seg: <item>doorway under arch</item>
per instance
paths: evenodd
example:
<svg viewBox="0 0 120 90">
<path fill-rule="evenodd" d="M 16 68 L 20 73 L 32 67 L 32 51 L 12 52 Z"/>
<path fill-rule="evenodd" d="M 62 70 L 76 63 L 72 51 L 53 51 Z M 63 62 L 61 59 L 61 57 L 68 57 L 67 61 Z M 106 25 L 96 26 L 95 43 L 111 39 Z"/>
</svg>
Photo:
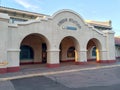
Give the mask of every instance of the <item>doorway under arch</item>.
<svg viewBox="0 0 120 90">
<path fill-rule="evenodd" d="M 44 35 L 33 33 L 35 34 L 30 34 L 25 37 L 22 41 L 20 47 L 20 51 L 21 49 L 20 54 L 20 63 L 21 65 L 26 64 L 43 64 L 47 63 L 47 51 L 46 51 L 49 45 L 47 41 L 46 37 L 42 36 Z"/>
<path fill-rule="evenodd" d="M 100 54 L 101 49 L 101 45 L 99 41 L 100 40 L 98 40 L 94 38 L 92 39 L 90 39 L 87 44 L 87 61 L 94 61 L 99 62 L 100 60 L 100 58 L 101 54 L 100 56 L 101 52 Z"/>
<path fill-rule="evenodd" d="M 61 42 L 59 47 L 60 51 L 60 53 L 59 58 L 60 62 L 77 62 L 79 57 L 78 52 L 80 48 L 79 49 L 79 44 L 77 40 L 73 37 L 72 36 L 68 36 L 64 38 L 63 38 Z"/>
</svg>

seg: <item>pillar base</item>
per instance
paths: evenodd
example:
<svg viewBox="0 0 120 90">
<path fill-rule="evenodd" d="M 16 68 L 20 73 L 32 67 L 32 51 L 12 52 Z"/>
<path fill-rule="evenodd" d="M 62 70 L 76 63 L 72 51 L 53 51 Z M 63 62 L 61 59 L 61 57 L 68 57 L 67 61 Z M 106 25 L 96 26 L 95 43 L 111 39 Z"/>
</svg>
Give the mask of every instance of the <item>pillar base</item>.
<svg viewBox="0 0 120 90">
<path fill-rule="evenodd" d="M 76 65 L 87 65 L 89 63 L 85 62 L 75 62 Z"/>
<path fill-rule="evenodd" d="M 12 67 L 4 68 L 0 68 L 0 74 L 2 74 L 12 72 L 18 72 L 20 69 L 19 65 L 18 67 Z"/>
<path fill-rule="evenodd" d="M 18 72 L 20 69 L 19 65 L 18 67 L 9 67 L 7 68 L 7 72 Z"/>
<path fill-rule="evenodd" d="M 97 61 L 97 63 L 115 63 L 117 61 L 115 60 L 99 60 L 101 61 Z"/>
<path fill-rule="evenodd" d="M 60 64 L 47 64 L 47 67 L 50 68 L 55 68 L 60 66 Z"/>
<path fill-rule="evenodd" d="M 0 68 L 0 74 L 2 74 L 7 73 L 7 68 Z"/>
</svg>

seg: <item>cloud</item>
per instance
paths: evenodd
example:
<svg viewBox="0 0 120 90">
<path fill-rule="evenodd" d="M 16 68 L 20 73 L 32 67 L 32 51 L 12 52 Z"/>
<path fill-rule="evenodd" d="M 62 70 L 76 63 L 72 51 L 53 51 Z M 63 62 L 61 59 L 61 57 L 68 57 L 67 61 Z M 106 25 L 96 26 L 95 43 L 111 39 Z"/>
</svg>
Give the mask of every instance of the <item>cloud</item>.
<svg viewBox="0 0 120 90">
<path fill-rule="evenodd" d="M 37 5 L 36 0 L 34 0 L 34 2 L 31 0 L 15 0 L 15 2 L 22 6 L 26 9 L 27 9 L 34 11 L 42 9 Z"/>
</svg>

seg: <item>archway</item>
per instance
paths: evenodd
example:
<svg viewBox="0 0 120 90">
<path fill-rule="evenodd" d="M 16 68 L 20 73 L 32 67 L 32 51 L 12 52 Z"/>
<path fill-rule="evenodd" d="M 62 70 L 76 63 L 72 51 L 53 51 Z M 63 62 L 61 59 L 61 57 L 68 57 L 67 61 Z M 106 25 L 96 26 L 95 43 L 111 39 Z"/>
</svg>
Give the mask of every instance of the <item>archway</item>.
<svg viewBox="0 0 120 90">
<path fill-rule="evenodd" d="M 34 33 L 34 34 L 27 35 L 22 41 L 20 47 L 20 51 L 21 49 L 20 54 L 20 64 L 43 64 L 47 62 L 47 51 L 46 51 L 49 46 L 47 39 L 43 36 L 44 35 Z"/>
<path fill-rule="evenodd" d="M 120 60 L 120 46 L 118 45 L 116 45 L 115 47 L 116 53 L 115 51 L 116 57 L 117 58 L 115 59 Z"/>
<path fill-rule="evenodd" d="M 61 42 L 59 47 L 60 51 L 60 53 L 59 58 L 60 62 L 77 62 L 77 61 L 79 57 L 78 52 L 80 48 L 79 49 L 79 44 L 77 40 L 73 37 L 72 36 L 68 36 L 64 38 L 63 38 Z"/>
<path fill-rule="evenodd" d="M 100 40 L 98 40 L 94 38 L 92 40 L 91 38 L 88 42 L 87 47 L 87 61 L 94 61 L 99 62 L 100 60 L 100 55 L 101 57 L 100 53 L 101 49 L 101 45 L 99 41 Z"/>
</svg>

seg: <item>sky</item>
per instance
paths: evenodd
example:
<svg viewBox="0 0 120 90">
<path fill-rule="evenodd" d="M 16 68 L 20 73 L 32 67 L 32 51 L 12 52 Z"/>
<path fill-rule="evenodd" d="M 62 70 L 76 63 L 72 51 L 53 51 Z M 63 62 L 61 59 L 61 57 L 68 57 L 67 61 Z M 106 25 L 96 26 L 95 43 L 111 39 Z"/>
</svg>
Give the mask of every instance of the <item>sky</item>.
<svg viewBox="0 0 120 90">
<path fill-rule="evenodd" d="M 119 12 L 120 8 L 120 0 L 0 0 L 0 6 L 2 6 L 12 8 L 28 11 L 33 12 L 39 13 L 43 14 L 52 15 L 59 10 L 64 9 L 70 9 L 80 14 L 84 20 L 89 20 L 102 21 L 106 21 L 110 20 L 112 21 L 112 25 L 113 29 L 115 32 L 115 36 L 120 36 L 120 10 Z"/>
</svg>

